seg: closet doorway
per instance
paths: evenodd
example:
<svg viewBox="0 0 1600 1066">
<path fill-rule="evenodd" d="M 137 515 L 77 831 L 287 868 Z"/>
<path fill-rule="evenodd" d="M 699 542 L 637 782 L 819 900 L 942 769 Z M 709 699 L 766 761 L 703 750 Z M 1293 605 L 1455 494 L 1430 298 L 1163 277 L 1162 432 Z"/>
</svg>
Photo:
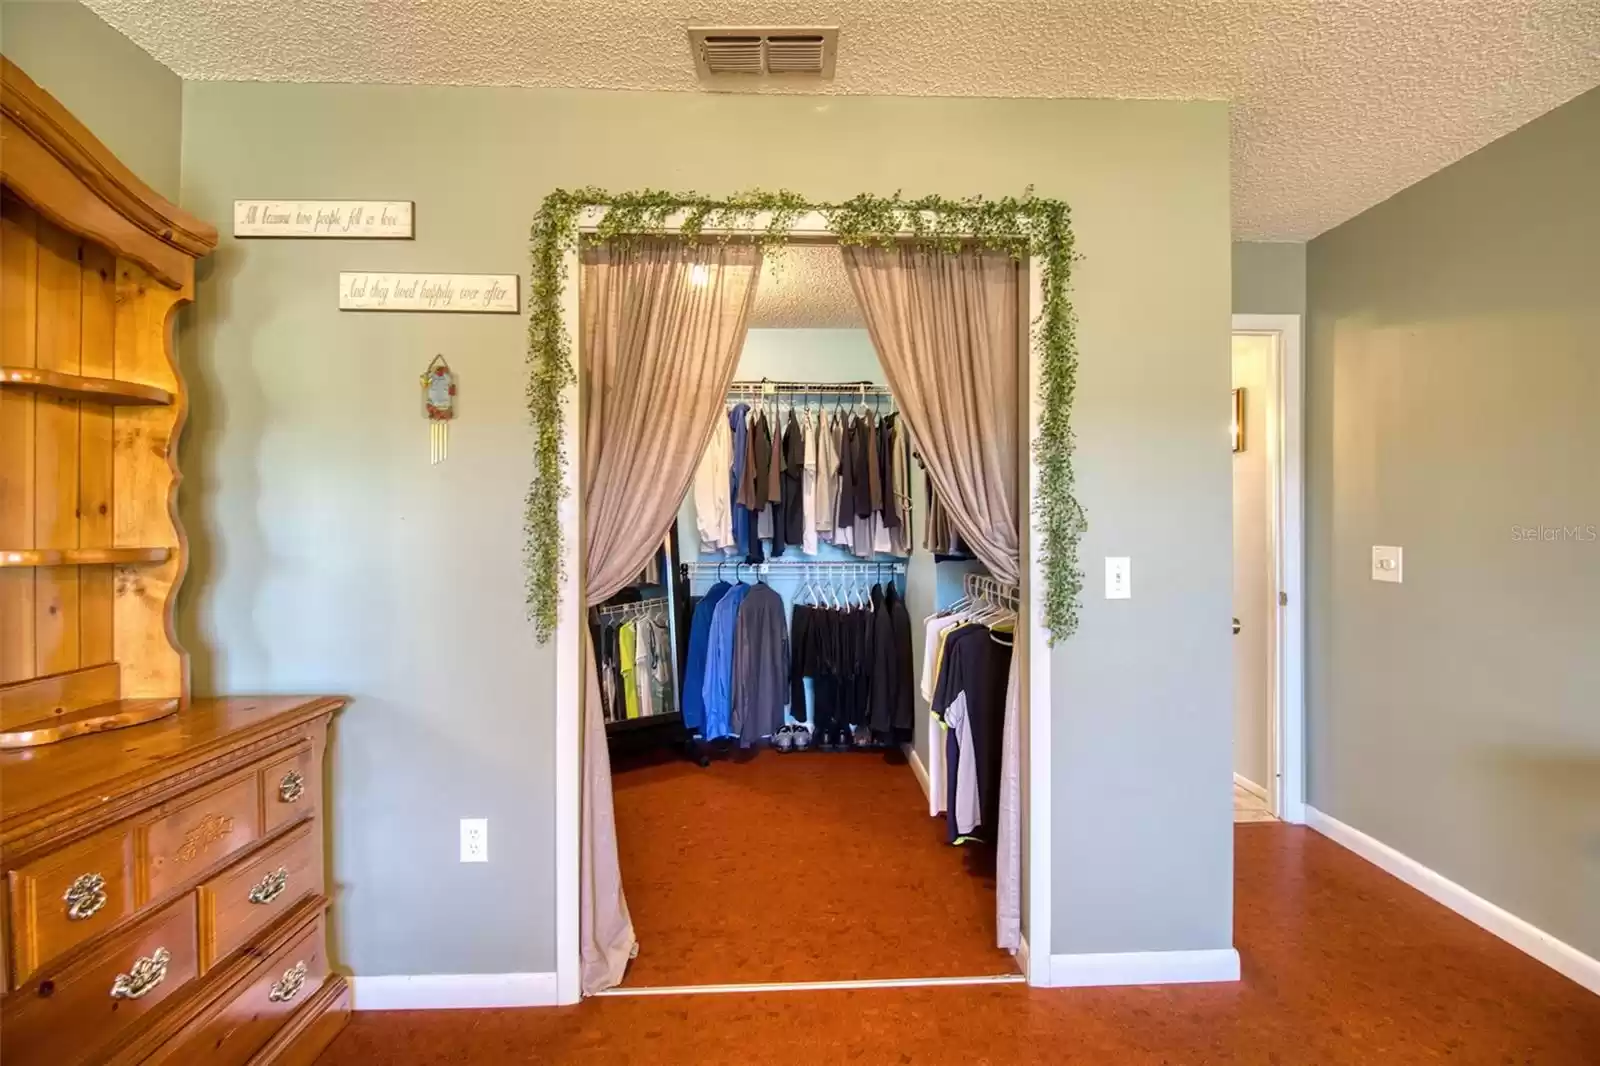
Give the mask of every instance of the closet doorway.
<svg viewBox="0 0 1600 1066">
<path fill-rule="evenodd" d="M 837 543 L 837 530 L 800 531 L 801 544 L 750 519 L 749 540 L 734 549 L 716 543 L 689 490 L 674 529 L 679 551 L 658 594 L 673 657 L 671 704 L 682 710 L 685 693 L 699 690 L 706 667 L 689 663 L 698 600 L 733 588 L 773 606 L 790 638 L 800 614 L 813 613 L 835 648 L 851 641 L 825 618 L 899 599 L 915 641 L 903 677 L 913 693 L 911 720 L 884 731 L 867 718 L 828 710 L 831 666 L 806 672 L 782 721 L 753 745 L 716 739 L 701 708 L 689 717 L 706 738 L 707 767 L 670 746 L 614 756 L 611 780 L 622 881 L 640 948 L 616 991 L 883 982 L 1020 980 L 1031 970 L 1028 940 L 1048 936 L 1049 840 L 1025 811 L 1048 800 L 1048 700 L 1048 663 L 1045 631 L 1029 590 L 1041 584 L 1035 531 L 1022 521 L 1020 581 L 1013 587 L 982 579 L 983 566 L 927 539 L 928 489 L 908 434 L 895 435 L 899 409 L 843 274 L 841 255 L 820 218 L 801 219 L 777 269 L 766 264 L 725 412 L 753 438 L 755 413 L 766 415 L 764 459 L 788 443 L 793 456 L 827 456 L 830 431 L 848 440 L 851 426 L 876 426 L 880 445 L 905 451 L 878 459 L 886 484 L 898 487 L 906 527 L 885 537 L 888 509 L 854 532 L 874 538 L 869 548 Z M 926 621 L 944 609 L 963 612 L 963 622 L 985 625 L 1017 660 L 1016 704 L 1023 826 L 1036 831 L 1015 845 L 1028 853 L 1020 951 L 997 948 L 992 849 L 952 844 L 957 776 L 946 771 L 947 730 L 923 694 Z M 575 540 L 569 537 L 558 632 L 558 985 L 562 1001 L 575 1000 L 578 982 L 581 628 L 601 620 L 585 609 Z M 1038 262 L 1019 266 L 1016 359 L 1016 499 L 1032 500 L 1037 476 L 1029 446 L 1037 431 L 1038 364 L 1028 340 L 1040 303 Z M 578 254 L 572 252 L 564 292 L 569 336 L 579 337 Z M 570 471 L 562 527 L 583 530 L 578 457 Z M 579 454 L 576 391 L 567 407 L 567 446 Z M 580 222 L 580 232 L 595 232 L 602 212 L 593 209 Z M 603 634 L 595 644 L 602 657 L 620 646 Z M 958 808 L 975 803 L 965 776 Z M 585 354 L 576 343 L 573 358 L 582 381 Z"/>
</svg>

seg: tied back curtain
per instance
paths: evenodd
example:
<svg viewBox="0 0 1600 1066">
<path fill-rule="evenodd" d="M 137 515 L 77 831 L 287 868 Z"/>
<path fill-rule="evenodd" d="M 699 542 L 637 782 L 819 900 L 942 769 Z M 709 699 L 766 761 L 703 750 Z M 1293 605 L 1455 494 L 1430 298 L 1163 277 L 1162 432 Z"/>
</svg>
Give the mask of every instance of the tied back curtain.
<svg viewBox="0 0 1600 1066">
<path fill-rule="evenodd" d="M 1009 253 L 970 246 L 953 253 L 903 243 L 892 247 L 842 247 L 847 273 L 894 396 L 925 463 L 927 473 L 961 537 L 997 580 L 1016 584 L 1019 570 L 1019 534 L 1017 489 L 1020 265 Z"/>
<path fill-rule="evenodd" d="M 953 253 L 902 243 L 892 247 L 842 247 L 846 269 L 892 391 L 924 461 L 927 473 L 959 534 L 996 579 L 1013 585 L 1020 579 L 1018 472 L 1020 355 L 1025 336 L 1020 305 L 1022 266 L 1007 252 L 967 246 Z M 1008 681 L 1002 745 L 1000 811 L 997 832 L 997 945 L 1015 952 L 1021 941 L 1021 773 L 1019 657 L 1013 656 Z"/>
<path fill-rule="evenodd" d="M 662 542 L 680 506 L 723 405 L 744 341 L 761 263 L 760 250 L 751 244 L 636 240 L 623 245 L 598 245 L 584 249 L 580 273 L 581 410 L 584 440 L 582 487 L 586 516 L 584 567 L 588 605 L 600 603 L 631 582 Z M 586 684 L 583 712 L 580 878 L 581 987 L 585 996 L 618 985 L 637 944 L 622 887 L 617 848 L 609 761 L 594 655 L 585 625 L 582 638 Z"/>
</svg>

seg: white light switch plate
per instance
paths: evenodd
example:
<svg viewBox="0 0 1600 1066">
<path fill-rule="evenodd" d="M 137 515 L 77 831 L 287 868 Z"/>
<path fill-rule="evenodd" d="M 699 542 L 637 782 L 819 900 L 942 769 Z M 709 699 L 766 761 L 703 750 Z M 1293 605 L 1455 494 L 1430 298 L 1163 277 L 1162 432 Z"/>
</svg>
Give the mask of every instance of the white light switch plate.
<svg viewBox="0 0 1600 1066">
<path fill-rule="evenodd" d="M 460 822 L 460 861 L 464 863 L 473 862 L 487 862 L 487 818 L 462 818 Z"/>
<path fill-rule="evenodd" d="M 1106 599 L 1131 599 L 1131 561 L 1129 557 L 1106 557 L 1105 566 Z"/>
<path fill-rule="evenodd" d="M 1372 550 L 1371 567 L 1371 580 L 1392 583 L 1401 583 L 1403 574 L 1403 557 L 1402 548 L 1397 546 L 1374 546 Z"/>
</svg>

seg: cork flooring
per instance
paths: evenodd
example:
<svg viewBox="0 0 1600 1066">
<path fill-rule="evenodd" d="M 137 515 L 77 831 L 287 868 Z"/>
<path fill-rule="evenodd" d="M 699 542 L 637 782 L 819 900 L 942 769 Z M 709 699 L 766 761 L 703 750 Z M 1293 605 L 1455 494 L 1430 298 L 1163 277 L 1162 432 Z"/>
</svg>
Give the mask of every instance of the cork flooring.
<svg viewBox="0 0 1600 1066">
<path fill-rule="evenodd" d="M 680 759 L 618 760 L 613 779 L 623 883 L 641 947 L 623 982 L 628 987 L 1015 974 L 1014 956 L 994 947 L 995 899 L 992 857 L 947 845 L 944 821 L 928 817 L 926 798 L 905 759 L 864 752 L 779 754 L 768 749 L 749 762 L 715 761 L 705 769 Z"/>
<path fill-rule="evenodd" d="M 1244 971 L 1240 983 L 1142 988 L 1033 990 L 1024 986 L 881 989 L 860 991 L 598 998 L 565 1009 L 359 1013 L 319 1061 L 320 1066 L 504 1064 L 643 1066 L 647 1064 L 968 1064 L 1050 1064 L 1054 1066 L 1197 1066 L 1219 1064 L 1294 1066 L 1596 1066 L 1600 1061 L 1600 999 L 1331 842 L 1301 827 L 1276 823 L 1237 826 L 1235 936 Z"/>
</svg>

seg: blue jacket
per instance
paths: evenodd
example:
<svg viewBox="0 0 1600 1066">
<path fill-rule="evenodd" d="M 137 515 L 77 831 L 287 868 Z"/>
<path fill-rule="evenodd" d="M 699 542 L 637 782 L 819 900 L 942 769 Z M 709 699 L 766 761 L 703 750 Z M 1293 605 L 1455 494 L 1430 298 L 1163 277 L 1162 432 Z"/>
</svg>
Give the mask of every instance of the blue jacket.
<svg viewBox="0 0 1600 1066">
<path fill-rule="evenodd" d="M 699 731 L 703 726 L 705 718 L 705 706 L 703 689 L 712 623 L 715 606 L 733 586 L 719 581 L 706 594 L 694 610 L 691 623 L 683 689 L 682 714 L 685 727 L 692 731 Z"/>
<path fill-rule="evenodd" d="M 703 689 L 704 715 L 702 734 L 707 741 L 735 735 L 732 727 L 733 677 L 735 634 L 740 605 L 748 594 L 750 586 L 741 583 L 731 587 L 715 606 L 710 629 Z"/>
<path fill-rule="evenodd" d="M 750 405 L 740 403 L 730 410 L 728 417 L 733 436 L 732 461 L 729 477 L 732 521 L 737 550 L 741 556 L 749 554 L 748 509 L 738 503 L 738 473 L 743 469 L 748 445 L 748 429 L 746 417 Z"/>
</svg>

